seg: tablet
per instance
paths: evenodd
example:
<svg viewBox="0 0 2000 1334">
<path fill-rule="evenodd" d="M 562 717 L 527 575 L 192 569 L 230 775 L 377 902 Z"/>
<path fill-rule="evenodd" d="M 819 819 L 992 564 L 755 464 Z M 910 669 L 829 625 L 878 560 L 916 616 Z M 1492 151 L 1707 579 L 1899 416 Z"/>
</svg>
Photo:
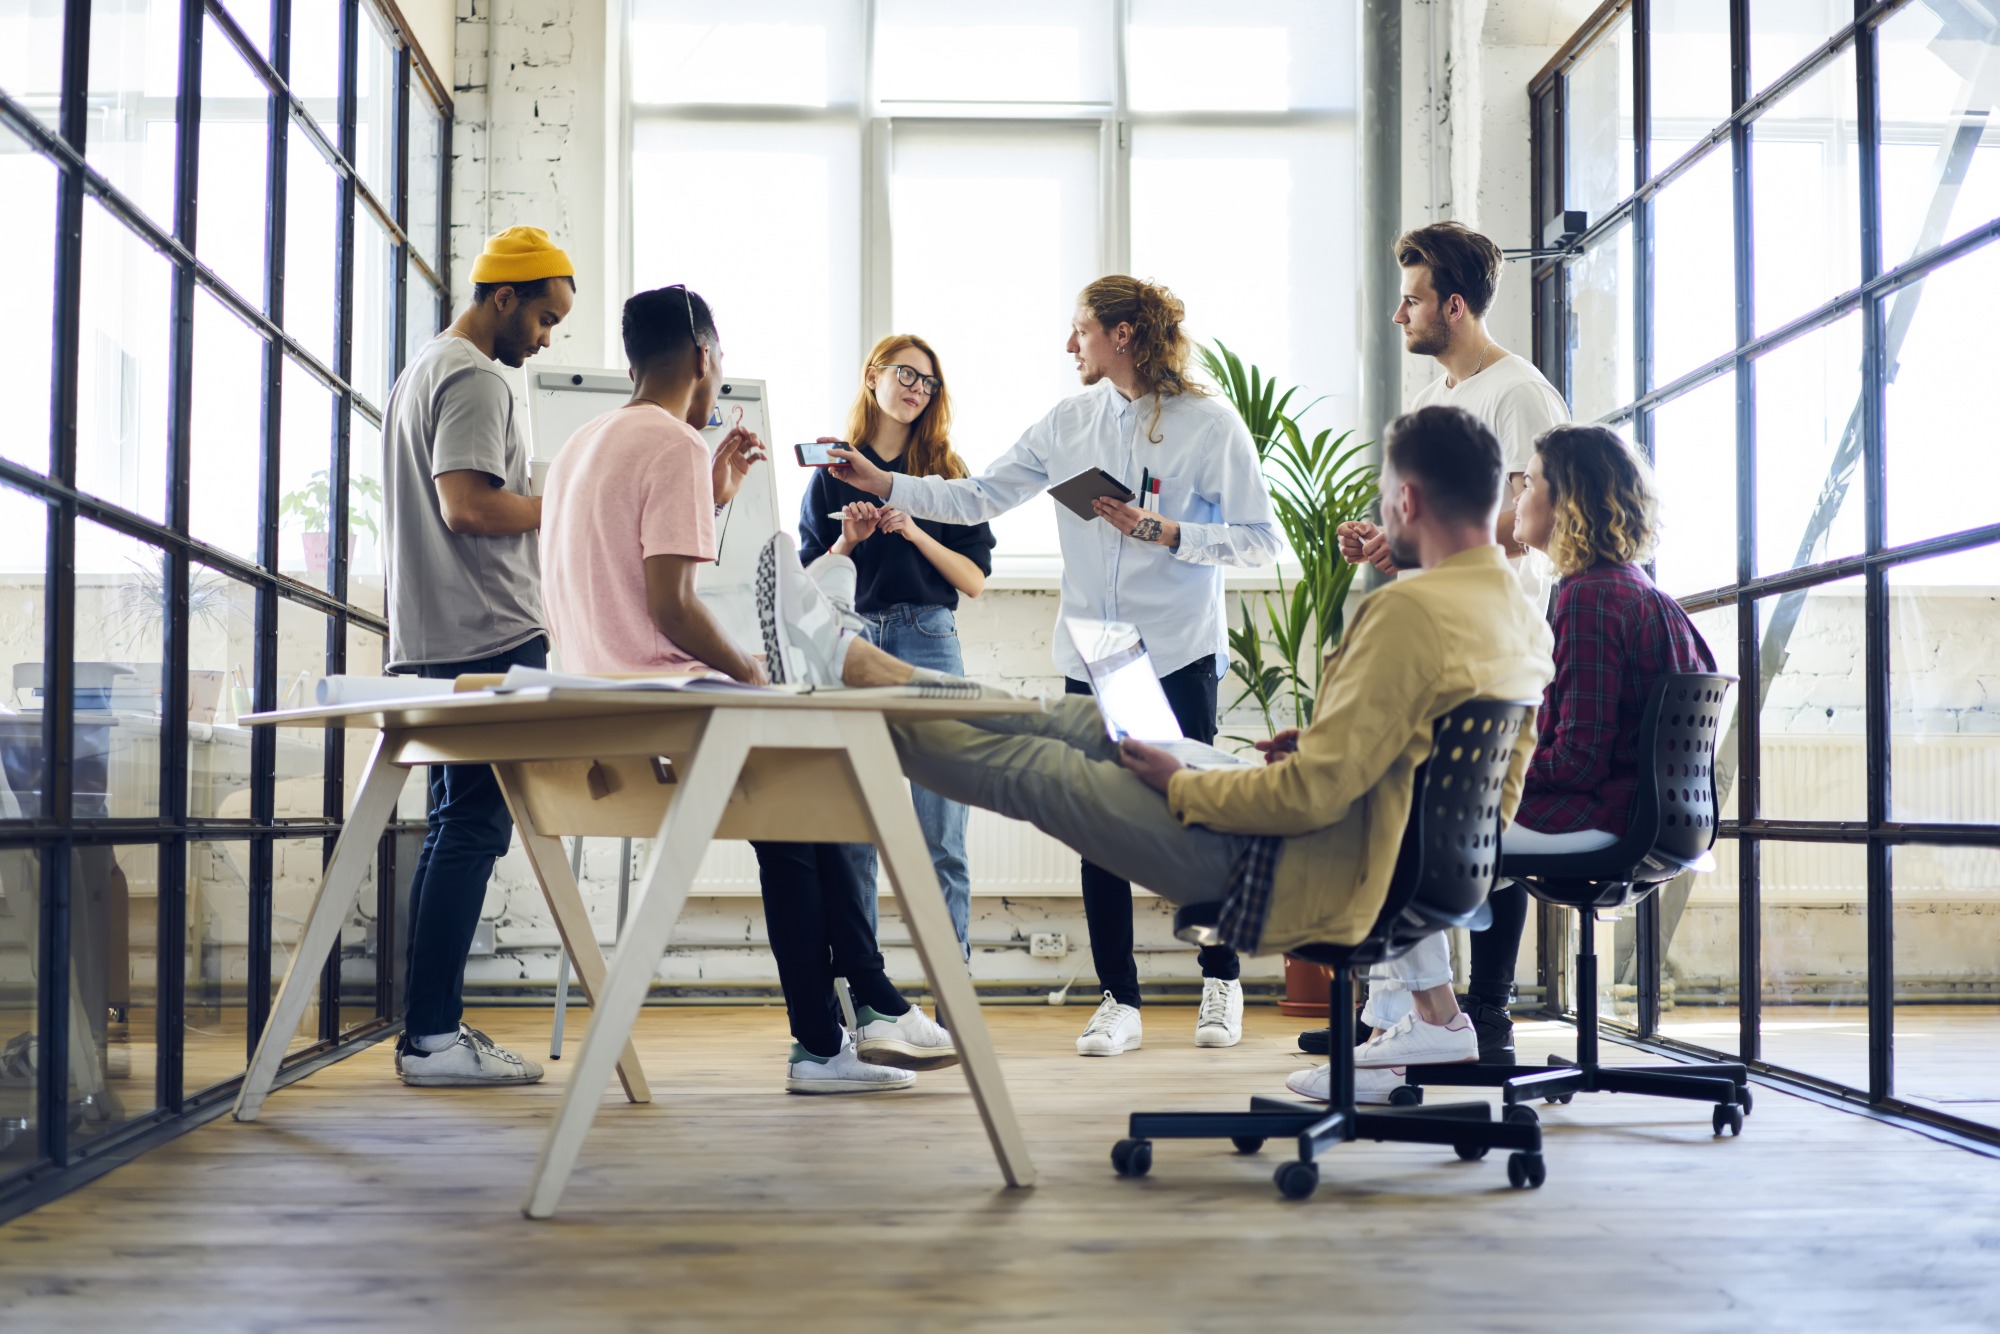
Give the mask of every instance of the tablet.
<svg viewBox="0 0 2000 1334">
<path fill-rule="evenodd" d="M 1114 477 L 1101 469 L 1091 468 L 1049 488 L 1049 495 L 1086 521 L 1096 518 L 1091 502 L 1098 497 L 1111 497 L 1130 504 L 1135 498 L 1135 493 Z"/>
</svg>

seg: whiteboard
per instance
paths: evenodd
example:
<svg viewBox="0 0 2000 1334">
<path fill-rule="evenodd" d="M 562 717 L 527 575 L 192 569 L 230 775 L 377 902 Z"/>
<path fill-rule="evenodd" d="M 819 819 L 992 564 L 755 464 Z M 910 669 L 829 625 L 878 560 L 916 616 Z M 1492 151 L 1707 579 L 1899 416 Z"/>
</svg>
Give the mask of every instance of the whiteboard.
<svg viewBox="0 0 2000 1334">
<path fill-rule="evenodd" d="M 754 600 L 754 577 L 758 551 L 780 527 L 780 510 L 772 464 L 768 461 L 752 466 L 736 496 L 717 518 L 718 560 L 698 570 L 697 591 L 743 650 L 761 653 L 761 637 Z M 531 444 L 537 484 L 564 444 L 581 426 L 629 401 L 634 384 L 624 370 L 552 367 L 527 371 Z M 764 381 L 732 378 L 723 384 L 703 435 L 712 451 L 728 431 L 741 424 L 770 446 L 769 414 Z"/>
</svg>

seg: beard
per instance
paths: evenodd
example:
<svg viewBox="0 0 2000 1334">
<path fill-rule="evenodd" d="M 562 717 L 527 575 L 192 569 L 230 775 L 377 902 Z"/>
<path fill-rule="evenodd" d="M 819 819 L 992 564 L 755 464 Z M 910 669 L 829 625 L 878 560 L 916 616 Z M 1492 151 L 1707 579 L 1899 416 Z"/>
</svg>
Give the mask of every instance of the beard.
<svg viewBox="0 0 2000 1334">
<path fill-rule="evenodd" d="M 1405 335 L 1407 352 L 1414 355 L 1438 356 L 1448 349 L 1450 342 L 1449 328 L 1441 323 L 1423 326 L 1411 325 L 1407 327 Z"/>
<path fill-rule="evenodd" d="M 517 310 L 515 316 L 495 335 L 494 350 L 495 359 L 510 367 L 519 367 L 538 350 L 535 332 L 525 310 Z"/>
<path fill-rule="evenodd" d="M 1409 541 L 1405 531 L 1386 512 L 1383 517 L 1382 532 L 1390 557 L 1400 570 L 1411 570 L 1420 567 L 1419 553 Z"/>
</svg>

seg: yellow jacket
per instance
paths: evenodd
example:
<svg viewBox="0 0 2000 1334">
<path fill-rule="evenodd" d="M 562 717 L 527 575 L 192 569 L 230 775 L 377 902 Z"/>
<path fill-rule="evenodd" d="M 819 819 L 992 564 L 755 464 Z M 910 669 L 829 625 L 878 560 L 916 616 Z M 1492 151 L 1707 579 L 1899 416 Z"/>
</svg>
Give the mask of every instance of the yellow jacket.
<svg viewBox="0 0 2000 1334">
<path fill-rule="evenodd" d="M 1385 899 L 1410 807 L 1414 769 L 1429 755 L 1434 721 L 1470 698 L 1538 700 L 1553 674 L 1551 630 L 1527 600 L 1499 545 L 1462 552 L 1422 573 L 1393 582 L 1366 597 L 1324 663 L 1314 714 L 1292 758 L 1258 768 L 1176 772 L 1168 788 L 1168 807 L 1184 825 L 1200 824 L 1219 832 L 1284 836 L 1260 952 L 1283 952 L 1312 942 L 1356 943 L 1368 933 Z M 1537 733 L 1531 719 L 1519 734 L 1502 798 L 1502 819 L 1512 821 Z"/>
</svg>

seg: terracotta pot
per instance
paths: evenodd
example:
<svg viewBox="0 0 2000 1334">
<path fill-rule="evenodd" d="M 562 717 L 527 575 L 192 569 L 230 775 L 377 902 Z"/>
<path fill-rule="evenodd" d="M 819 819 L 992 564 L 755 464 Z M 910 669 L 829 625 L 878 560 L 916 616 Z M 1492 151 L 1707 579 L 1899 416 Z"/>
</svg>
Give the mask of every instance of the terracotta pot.
<svg viewBox="0 0 2000 1334">
<path fill-rule="evenodd" d="M 1325 966 L 1303 961 L 1288 955 L 1284 958 L 1285 994 L 1279 1005 L 1280 1014 L 1297 1017 L 1326 1019 L 1330 1012 L 1331 970 Z"/>
</svg>

